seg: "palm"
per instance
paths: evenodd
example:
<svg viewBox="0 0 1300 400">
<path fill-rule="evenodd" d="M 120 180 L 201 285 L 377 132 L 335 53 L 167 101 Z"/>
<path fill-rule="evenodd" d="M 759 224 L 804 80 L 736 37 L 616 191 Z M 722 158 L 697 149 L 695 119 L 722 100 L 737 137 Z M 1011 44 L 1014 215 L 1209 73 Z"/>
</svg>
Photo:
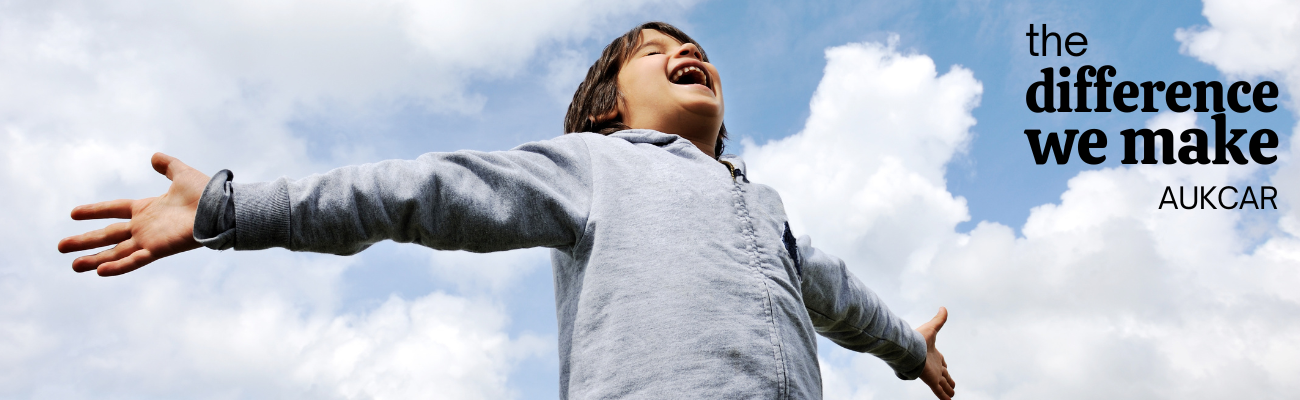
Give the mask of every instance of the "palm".
<svg viewBox="0 0 1300 400">
<path fill-rule="evenodd" d="M 59 244 L 59 250 L 65 253 L 115 245 L 110 249 L 97 254 L 80 257 L 73 261 L 73 269 L 78 272 L 96 270 L 102 276 L 118 275 L 132 271 L 158 259 L 200 247 L 192 237 L 195 214 L 207 180 L 207 176 L 172 157 L 157 152 L 152 160 L 155 170 L 172 180 L 172 184 L 163 196 L 136 200 L 116 200 L 80 206 L 72 210 L 72 218 L 78 220 L 113 218 L 130 219 L 126 222 L 114 223 L 102 229 L 63 239 Z"/>
</svg>

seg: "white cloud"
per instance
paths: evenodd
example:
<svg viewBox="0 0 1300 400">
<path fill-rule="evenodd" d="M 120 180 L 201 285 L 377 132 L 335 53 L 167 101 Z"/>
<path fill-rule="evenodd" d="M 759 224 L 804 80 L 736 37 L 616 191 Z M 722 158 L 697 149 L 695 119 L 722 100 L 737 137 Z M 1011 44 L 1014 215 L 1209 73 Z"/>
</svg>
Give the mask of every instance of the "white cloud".
<svg viewBox="0 0 1300 400">
<path fill-rule="evenodd" d="M 1269 75 L 1287 77 L 1294 85 L 1300 76 L 1300 49 L 1294 43 L 1294 38 L 1300 37 L 1300 3 L 1287 0 L 1267 0 L 1247 2 L 1239 2 L 1223 0 L 1205 0 L 1203 14 L 1211 25 L 1178 29 L 1175 34 L 1176 39 L 1182 43 L 1181 51 L 1216 67 L 1222 72 L 1231 76 L 1255 77 Z"/>
<path fill-rule="evenodd" d="M 476 112 L 485 99 L 468 88 L 472 81 L 513 76 L 537 60 L 563 60 L 573 44 L 624 29 L 628 15 L 649 8 L 682 8 L 691 1 L 436 2 L 254 1 L 171 2 L 149 0 L 129 2 L 32 1 L 0 3 L 0 168 L 0 224 L 10 228 L 0 233 L 0 294 L 0 397 L 43 398 L 419 398 L 434 392 L 445 398 L 508 398 L 516 395 L 506 379 L 521 359 L 541 356 L 554 340 L 507 332 L 510 323 L 501 303 L 437 293 L 413 299 L 393 298 L 375 308 L 361 309 L 340 304 L 347 285 L 342 273 L 357 260 L 277 251 L 218 254 L 202 250 L 167 259 L 124 277 L 105 279 L 70 272 L 71 256 L 58 255 L 53 246 L 61 238 L 98 227 L 103 223 L 70 221 L 66 215 L 74 205 L 117 198 L 137 198 L 162 193 L 168 183 L 147 166 L 151 152 L 166 151 L 209 173 L 230 167 L 242 182 L 306 175 L 371 153 L 364 137 L 322 152 L 329 161 L 307 152 L 312 139 L 295 135 L 288 126 L 297 118 L 328 112 L 338 118 L 367 118 L 391 108 L 412 104 L 438 112 Z M 467 293 L 498 292 L 535 267 L 538 252 L 522 252 L 466 261 L 456 254 L 430 256 L 434 275 Z M 480 264 L 469 274 L 445 273 L 466 264 Z"/>
<path fill-rule="evenodd" d="M 518 394 L 506 384 L 507 375 L 520 360 L 541 355 L 554 346 L 552 340 L 529 335 L 511 337 L 503 332 L 508 322 L 503 309 L 494 303 L 435 293 L 411 300 L 392 297 L 375 309 L 356 314 L 334 312 L 339 273 L 351 259 L 277 253 L 269 256 L 228 256 L 221 260 L 188 254 L 170 263 L 151 267 L 165 270 L 114 281 L 73 275 L 64 268 L 46 268 L 25 275 L 25 283 L 5 279 L 6 294 L 17 300 L 0 310 L 5 328 L 0 330 L 0 371 L 0 397 L 31 398 L 109 398 L 170 397 L 209 398 L 252 397 L 295 398 L 422 398 L 433 392 L 449 398 L 478 399 L 510 398 Z"/>
<path fill-rule="evenodd" d="M 927 56 L 901 53 L 891 46 L 867 43 L 828 49 L 826 73 L 816 92 L 807 124 L 800 134 L 760 146 L 748 145 L 745 152 L 753 180 L 781 191 L 793 225 L 811 235 L 822 248 L 840 256 L 898 312 L 917 324 L 929 319 L 940 304 L 948 306 L 952 317 L 939 338 L 962 398 L 1275 398 L 1300 390 L 1295 374 L 1300 368 L 1300 266 L 1300 241 L 1293 231 L 1269 230 L 1265 220 L 1263 237 L 1251 236 L 1263 214 L 1295 219 L 1293 212 L 1267 214 L 1254 210 L 1157 210 L 1164 186 L 1261 186 L 1259 166 L 1148 165 L 1115 167 L 1083 172 L 1071 179 L 1059 202 L 1034 208 L 1019 237 L 1010 227 L 983 221 L 967 234 L 954 231 L 968 216 L 964 200 L 949 193 L 943 180 L 944 165 L 970 140 L 971 111 L 980 96 L 980 83 L 959 66 L 940 76 Z M 898 383 L 884 364 L 869 357 L 825 349 L 822 354 L 827 398 L 933 398 L 921 383 Z M 1281 190 L 1292 190 L 1296 176 L 1287 151 L 1281 151 L 1279 173 L 1270 179 Z M 1194 115 L 1160 114 L 1148 126 L 1181 129 L 1197 124 Z M 1292 70 L 1294 65 L 1271 64 L 1267 67 L 1241 66 L 1250 71 Z"/>
<path fill-rule="evenodd" d="M 323 332 L 306 335 L 316 339 L 299 360 L 294 377 L 307 383 L 304 387 L 335 387 L 344 398 L 382 398 L 401 399 L 426 397 L 436 392 L 439 397 L 493 399 L 514 397 L 506 383 L 507 373 L 514 362 L 527 357 L 540 355 L 553 346 L 554 338 L 544 338 L 528 335 L 513 339 L 501 332 L 506 322 L 502 310 L 482 302 L 435 293 L 408 303 L 395 297 L 361 319 L 347 316 L 333 320 Z"/>
<path fill-rule="evenodd" d="M 589 60 L 581 53 L 574 50 L 566 50 L 558 53 L 547 62 L 547 74 L 545 84 L 547 90 L 559 103 L 566 104 L 571 101 L 578 86 L 585 77 L 589 66 L 593 60 Z"/>
<path fill-rule="evenodd" d="M 1283 100 L 1296 115 L 1300 115 L 1300 104 L 1296 100 L 1295 94 L 1300 92 L 1300 47 L 1295 46 L 1295 38 L 1300 37 L 1300 2 L 1281 0 L 1246 2 L 1206 0 L 1203 13 L 1211 25 L 1180 29 L 1174 35 L 1181 43 L 1181 51 L 1215 67 L 1228 76 L 1235 78 L 1254 78 L 1278 80 L 1283 94 Z M 1283 166 L 1273 175 L 1273 183 L 1300 182 L 1300 164 L 1292 162 L 1291 157 L 1300 153 L 1300 141 L 1291 140 L 1291 148 L 1279 156 L 1278 163 Z M 1278 223 L 1280 227 L 1293 235 L 1300 236 L 1300 205 L 1296 204 L 1293 196 L 1280 196 L 1287 215 Z M 1300 132 L 1299 122 L 1292 132 Z"/>
<path fill-rule="evenodd" d="M 543 247 L 482 254 L 460 251 L 423 252 L 428 254 L 432 274 L 436 280 L 455 283 L 462 292 L 481 292 L 500 293 L 518 283 L 518 279 L 529 274 L 532 270 L 550 265 L 550 250 Z M 414 247 L 412 251 L 423 251 Z"/>
<path fill-rule="evenodd" d="M 752 175 L 780 190 L 795 229 L 822 233 L 815 238 L 819 244 L 852 251 L 853 255 L 888 270 L 871 271 L 872 277 L 896 276 L 901 267 L 921 267 L 928 262 L 926 253 L 900 253 L 894 249 L 932 248 L 951 235 L 951 224 L 969 219 L 964 199 L 952 196 L 945 188 L 944 165 L 969 142 L 968 130 L 975 122 L 969 111 L 977 105 L 982 88 L 967 69 L 957 67 L 939 76 L 931 59 L 922 55 L 900 54 L 891 46 L 864 42 L 828 49 L 826 72 L 811 101 L 811 113 L 803 132 L 760 147 L 746 142 L 744 152 Z"/>
</svg>

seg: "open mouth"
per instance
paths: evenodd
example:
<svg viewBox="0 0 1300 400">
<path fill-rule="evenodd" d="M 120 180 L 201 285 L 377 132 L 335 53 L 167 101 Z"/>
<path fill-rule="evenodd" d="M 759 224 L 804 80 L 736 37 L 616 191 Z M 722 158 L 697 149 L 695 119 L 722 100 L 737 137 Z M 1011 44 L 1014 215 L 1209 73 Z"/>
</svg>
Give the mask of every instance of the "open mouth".
<svg viewBox="0 0 1300 400">
<path fill-rule="evenodd" d="M 688 64 L 678 67 L 670 76 L 670 82 L 680 85 L 684 85 L 699 84 L 711 88 L 709 76 L 701 67 L 694 65 Z"/>
</svg>

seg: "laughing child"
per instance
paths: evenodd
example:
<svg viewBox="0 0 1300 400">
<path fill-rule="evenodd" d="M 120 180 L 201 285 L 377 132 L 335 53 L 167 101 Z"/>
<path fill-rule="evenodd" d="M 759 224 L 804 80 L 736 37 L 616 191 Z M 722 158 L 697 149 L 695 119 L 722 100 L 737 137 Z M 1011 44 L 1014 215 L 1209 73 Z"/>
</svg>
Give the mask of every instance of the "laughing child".
<svg viewBox="0 0 1300 400">
<path fill-rule="evenodd" d="M 130 220 L 60 241 L 59 250 L 66 253 L 116 244 L 112 249 L 74 259 L 73 269 L 107 276 L 130 272 L 158 259 L 197 248 L 252 250 L 279 247 L 350 256 L 381 240 L 415 243 L 436 249 L 486 252 L 542 246 L 551 248 L 559 327 L 560 397 L 574 399 L 715 398 L 812 399 L 822 397 L 815 333 L 849 349 L 878 356 L 903 379 L 921 378 L 940 399 L 950 399 L 955 385 L 933 343 L 947 316 L 946 309 L 915 330 L 894 314 L 836 258 L 811 246 L 811 239 L 792 235 L 778 194 L 767 186 L 751 183 L 739 158 L 722 155 L 724 103 L 720 76 L 697 43 L 672 25 L 655 22 L 640 25 L 607 46 L 577 90 L 564 121 L 566 135 L 497 152 L 458 151 L 342 168 L 294 181 L 283 178 L 269 183 L 235 183 L 228 169 L 208 176 L 161 152 L 152 157 L 153 168 L 173 182 L 166 193 L 156 198 L 108 201 L 74 208 L 72 219 L 124 218 Z"/>
</svg>

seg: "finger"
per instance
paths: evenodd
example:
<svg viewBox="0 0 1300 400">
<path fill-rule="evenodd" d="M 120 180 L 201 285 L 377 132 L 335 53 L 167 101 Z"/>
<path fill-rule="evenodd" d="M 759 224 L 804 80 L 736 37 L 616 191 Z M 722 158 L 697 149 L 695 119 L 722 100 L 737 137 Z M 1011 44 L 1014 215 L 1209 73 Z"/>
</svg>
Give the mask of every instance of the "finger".
<svg viewBox="0 0 1300 400">
<path fill-rule="evenodd" d="M 103 219 L 108 218 L 129 219 L 131 216 L 131 208 L 134 200 L 128 199 L 120 199 L 78 206 L 74 208 L 71 213 L 71 218 L 75 220 Z"/>
<path fill-rule="evenodd" d="M 951 395 L 948 394 L 946 390 L 942 387 L 940 383 L 930 384 L 932 391 L 936 397 L 942 400 L 951 400 Z"/>
<path fill-rule="evenodd" d="M 182 162 L 178 159 L 160 152 L 156 152 L 151 159 L 151 163 L 155 171 L 166 176 L 170 180 L 174 180 L 179 173 L 192 168 Z"/>
<path fill-rule="evenodd" d="M 125 257 L 140 249 L 132 239 L 127 239 L 111 249 L 92 255 L 79 257 L 71 263 L 75 272 L 84 272 L 97 269 L 101 264 L 117 260 Z"/>
<path fill-rule="evenodd" d="M 63 239 L 59 243 L 58 248 L 61 253 L 67 253 L 91 249 L 119 243 L 130 238 L 131 235 L 129 222 L 118 222 L 110 225 L 102 229 Z"/>
<path fill-rule="evenodd" d="M 943 326 L 946 322 L 948 316 L 948 312 L 945 307 L 941 307 L 935 317 L 929 322 L 934 325 L 934 330 L 936 334 Z"/>
<path fill-rule="evenodd" d="M 955 391 L 951 385 L 945 380 L 939 380 L 939 385 L 943 391 L 947 396 L 949 398 L 955 395 Z"/>
<path fill-rule="evenodd" d="M 175 158 L 160 152 L 155 152 L 151 158 L 151 164 L 155 171 L 166 176 L 170 179 L 172 177 L 166 173 L 170 164 Z"/>
<path fill-rule="evenodd" d="M 955 390 L 956 385 L 954 380 L 949 373 L 946 368 L 945 368 L 942 373 L 943 376 L 947 381 L 950 387 L 951 387 Z"/>
<path fill-rule="evenodd" d="M 150 263 L 157 260 L 148 249 L 141 249 L 132 253 L 128 256 L 119 260 L 102 264 L 97 268 L 97 272 L 101 277 L 114 276 L 124 274 L 133 271 Z"/>
</svg>

